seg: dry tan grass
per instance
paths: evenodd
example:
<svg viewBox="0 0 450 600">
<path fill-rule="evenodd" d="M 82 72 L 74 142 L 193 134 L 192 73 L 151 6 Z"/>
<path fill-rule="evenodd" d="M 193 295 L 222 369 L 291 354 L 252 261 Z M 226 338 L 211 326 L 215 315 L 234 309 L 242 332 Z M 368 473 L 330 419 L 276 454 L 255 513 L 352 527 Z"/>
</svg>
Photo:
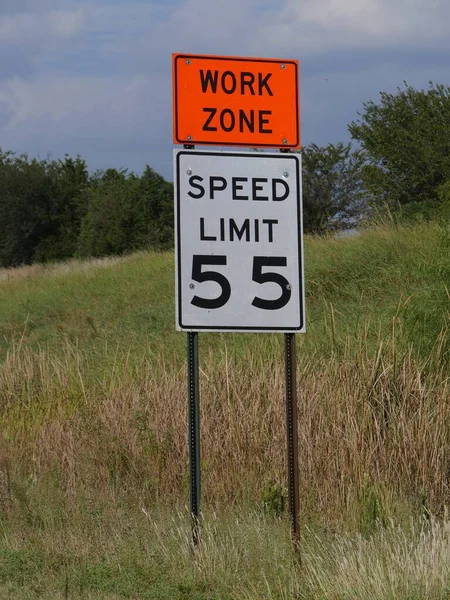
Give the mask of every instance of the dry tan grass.
<svg viewBox="0 0 450 600">
<path fill-rule="evenodd" d="M 3 436 L 0 454 L 12 465 L 11 478 L 17 481 L 27 478 L 38 483 L 55 476 L 70 498 L 81 492 L 106 496 L 112 491 L 124 491 L 148 502 L 185 502 L 187 498 L 187 384 L 184 370 L 176 372 L 166 364 L 149 361 L 136 368 L 126 361 L 93 378 L 90 359 L 71 345 L 59 356 L 33 352 L 25 346 L 10 353 L 0 369 L 0 400 Z M 317 517 L 321 522 L 334 524 L 352 519 L 355 528 L 366 518 L 388 518 L 397 502 L 412 501 L 422 511 L 440 514 L 449 500 L 449 464 L 450 430 L 449 381 L 442 370 L 427 371 L 427 366 L 416 364 L 410 353 L 400 358 L 381 347 L 373 360 L 364 355 L 331 357 L 299 357 L 298 373 L 301 500 L 303 514 Z M 207 357 L 201 365 L 201 426 L 203 497 L 206 504 L 259 499 L 272 483 L 285 484 L 284 372 L 282 362 L 253 355 L 243 362 L 225 354 L 221 358 Z"/>
<path fill-rule="evenodd" d="M 83 260 L 76 259 L 72 259 L 62 262 L 54 263 L 25 265 L 17 268 L 0 268 L 0 281 L 11 281 L 23 279 L 34 279 L 43 277 L 63 275 L 75 271 L 87 271 L 94 267 L 107 267 L 124 262 L 131 257 L 127 256 L 114 256 L 116 257 L 95 258 Z"/>
<path fill-rule="evenodd" d="M 447 600 L 450 596 L 450 522 L 447 517 L 442 520 L 411 522 L 410 527 L 405 529 L 390 523 L 367 538 L 360 536 L 337 535 L 325 537 L 314 532 L 306 532 L 307 539 L 301 567 L 275 556 L 271 557 L 276 566 L 265 564 L 258 579 L 251 575 L 239 583 L 232 597 L 241 600 L 288 600 L 293 598 L 313 600 L 343 599 L 354 600 Z M 220 563 L 221 552 L 217 552 L 216 561 Z M 214 558 L 205 556 L 205 562 L 212 562 Z"/>
</svg>

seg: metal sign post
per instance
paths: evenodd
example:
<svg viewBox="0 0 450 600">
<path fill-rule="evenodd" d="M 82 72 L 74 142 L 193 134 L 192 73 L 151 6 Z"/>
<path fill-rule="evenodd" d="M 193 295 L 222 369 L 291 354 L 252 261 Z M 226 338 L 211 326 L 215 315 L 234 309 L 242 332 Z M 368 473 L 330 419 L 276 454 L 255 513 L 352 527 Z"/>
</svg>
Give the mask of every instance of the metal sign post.
<svg viewBox="0 0 450 600">
<path fill-rule="evenodd" d="M 297 552 L 300 552 L 300 540 L 299 517 L 300 510 L 299 503 L 299 476 L 298 453 L 297 402 L 296 369 L 296 355 L 295 334 L 291 333 L 285 333 L 285 364 L 286 386 L 286 413 L 287 435 L 288 477 L 288 495 L 290 516 L 294 545 Z"/>
<path fill-rule="evenodd" d="M 200 449 L 200 437 L 199 372 L 198 333 L 190 331 L 187 335 L 187 354 L 188 376 L 188 429 L 189 451 L 190 475 L 190 508 L 192 532 L 192 540 L 194 547 L 198 545 L 201 533 L 200 518 L 201 476 Z M 196 147 L 193 145 L 184 145 L 185 150 L 191 150 Z"/>
<path fill-rule="evenodd" d="M 200 457 L 200 426 L 199 403 L 199 372 L 198 349 L 198 332 L 190 332 L 187 334 L 188 346 L 188 387 L 189 407 L 188 411 L 189 431 L 190 478 L 190 508 L 192 523 L 192 537 L 194 546 L 198 544 L 200 537 L 200 506 L 201 484 Z"/>
<path fill-rule="evenodd" d="M 201 491 L 198 331 L 276 332 L 285 333 L 286 407 L 289 509 L 295 550 L 300 553 L 298 444 L 295 332 L 305 332 L 301 188 L 301 157 L 288 151 L 300 147 L 300 126 L 298 61 L 292 60 L 173 54 L 173 112 L 174 144 L 184 144 L 184 150 L 174 152 L 176 295 L 176 328 L 187 332 L 188 348 L 188 412 L 190 479 L 190 503 L 193 547 L 200 542 L 200 495 Z M 205 145 L 260 147 L 281 149 L 279 154 L 244 152 L 195 150 L 195 143 Z"/>
</svg>

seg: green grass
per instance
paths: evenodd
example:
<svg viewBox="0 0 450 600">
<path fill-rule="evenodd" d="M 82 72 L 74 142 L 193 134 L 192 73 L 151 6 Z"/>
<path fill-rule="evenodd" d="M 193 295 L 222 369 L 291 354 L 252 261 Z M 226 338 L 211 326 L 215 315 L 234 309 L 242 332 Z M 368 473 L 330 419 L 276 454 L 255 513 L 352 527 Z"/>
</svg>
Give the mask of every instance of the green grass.
<svg viewBox="0 0 450 600">
<path fill-rule="evenodd" d="M 160 600 L 285 600 L 292 598 L 310 600 L 336 599 L 375 600 L 447 600 L 450 572 L 449 521 L 417 521 L 402 530 L 391 523 L 375 530 L 370 538 L 307 527 L 302 530 L 302 563 L 293 551 L 284 521 L 253 510 L 242 514 L 237 511 L 207 513 L 204 518 L 201 545 L 195 550 L 191 547 L 189 518 L 184 509 L 171 515 L 146 508 L 132 512 L 110 502 L 107 512 L 97 513 L 94 520 L 86 514 L 71 512 L 56 529 L 53 523 L 42 522 L 37 528 L 29 526 L 18 535 L 14 528 L 3 528 L 0 552 L 0 595 L 5 598 L 32 599 L 36 598 L 119 599 L 127 598 Z"/>
<path fill-rule="evenodd" d="M 413 344 L 415 351 L 424 355 L 430 351 L 440 332 L 448 326 L 448 288 L 450 280 L 450 245 L 438 227 L 433 224 L 396 229 L 381 229 L 365 232 L 360 236 L 342 239 L 305 238 L 307 336 L 300 336 L 301 351 L 329 353 L 349 343 L 357 347 L 359 338 L 369 336 L 374 352 L 380 338 L 391 336 L 393 325 L 399 329 L 403 345 Z M 105 345 L 113 358 L 117 350 L 129 353 L 132 359 L 146 353 L 167 357 L 178 367 L 184 359 L 184 336 L 174 330 L 174 259 L 172 253 L 139 253 L 117 264 L 55 272 L 0 280 L 0 355 L 4 355 L 14 340 L 20 339 L 33 348 L 57 348 L 69 340 L 82 350 L 103 355 Z M 202 334 L 201 339 L 202 349 L 218 351 L 225 343 L 234 350 L 261 346 L 261 337 L 247 334 Z M 264 336 L 268 354 L 281 352 L 280 340 L 271 336 Z M 448 339 L 442 352 L 449 354 Z"/>
<path fill-rule="evenodd" d="M 1 333 L 4 349 L 11 339 L 23 335 L 26 342 L 32 346 L 57 345 L 66 339 L 77 342 L 81 348 L 106 343 L 114 346 L 122 344 L 138 348 L 143 342 L 151 344 L 160 340 L 171 328 L 173 296 L 173 270 L 171 254 L 139 254 L 121 263 L 96 267 L 40 277 L 31 277 L 1 282 L 0 311 Z"/>
<path fill-rule="evenodd" d="M 449 596 L 450 535 L 448 515 L 449 382 L 449 331 L 450 245 L 444 230 L 433 223 L 407 227 L 373 229 L 353 238 L 305 238 L 307 334 L 297 336 L 303 565 L 299 566 L 291 546 L 286 512 L 283 349 L 283 335 L 205 334 L 200 335 L 204 528 L 201 547 L 193 553 L 190 543 L 190 523 L 184 505 L 188 500 L 188 471 L 186 433 L 186 336 L 175 331 L 173 253 L 139 253 L 126 258 L 0 271 L 0 474 L 8 473 L 11 489 L 7 500 L 0 480 L 0 598 L 104 599 L 141 598 L 185 600 L 349 600 L 446 600 Z"/>
</svg>

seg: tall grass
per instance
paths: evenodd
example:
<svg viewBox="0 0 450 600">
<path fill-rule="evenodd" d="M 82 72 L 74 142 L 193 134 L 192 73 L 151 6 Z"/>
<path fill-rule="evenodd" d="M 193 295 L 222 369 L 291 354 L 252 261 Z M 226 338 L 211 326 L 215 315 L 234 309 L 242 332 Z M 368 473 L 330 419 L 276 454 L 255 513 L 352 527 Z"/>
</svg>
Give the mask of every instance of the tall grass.
<svg viewBox="0 0 450 600">
<path fill-rule="evenodd" d="M 187 500 L 186 377 L 184 368 L 175 373 L 163 360 L 143 359 L 140 365 L 118 361 L 100 376 L 91 377 L 92 359 L 68 343 L 59 358 L 21 346 L 14 348 L 0 368 L 0 405 L 2 409 L 2 460 L 9 461 L 12 480 L 41 482 L 54 477 L 70 497 L 87 491 L 107 497 L 111 490 L 128 492 L 149 502 L 177 503 Z M 342 349 L 335 358 L 300 354 L 298 368 L 300 462 L 302 512 L 323 523 L 346 523 L 356 528 L 381 517 L 388 518 L 404 502 L 414 502 L 421 511 L 439 514 L 448 500 L 449 396 L 449 381 L 442 368 L 427 372 L 427 363 L 417 363 L 410 352 L 397 356 L 395 348 L 380 344 L 375 358 L 367 357 L 364 345 L 355 356 L 354 349 Z M 235 355 L 227 346 L 219 360 L 211 353 L 201 363 L 201 412 L 203 492 L 206 504 L 261 501 L 269 486 L 284 482 L 285 460 L 284 366 L 281 359 L 253 352 Z"/>
<path fill-rule="evenodd" d="M 302 563 L 295 557 L 284 521 L 253 511 L 240 512 L 229 508 L 218 512 L 208 511 L 204 516 L 201 545 L 192 552 L 190 522 L 186 509 L 170 514 L 154 508 L 142 506 L 137 510 L 126 509 L 111 500 L 107 505 L 90 504 L 77 510 L 62 510 L 56 519 L 45 519 L 38 526 L 27 523 L 20 528 L 2 525 L 0 552 L 0 597 L 24 600 L 46 597 L 54 599 L 112 599 L 124 598 L 186 600 L 322 600 L 326 599 L 383 600 L 447 600 L 450 589 L 450 524 L 448 517 L 411 520 L 405 528 L 390 522 L 376 528 L 370 537 L 306 527 L 302 531 Z"/>
<path fill-rule="evenodd" d="M 188 599 L 384 598 L 445 600 L 448 593 L 449 536 L 448 509 L 450 497 L 449 256 L 446 238 L 435 225 L 373 230 L 351 239 L 307 239 L 307 335 L 297 336 L 300 488 L 304 560 L 301 569 L 294 562 L 286 514 L 285 392 L 282 335 L 201 334 L 200 341 L 203 544 L 194 556 L 190 547 L 188 514 L 187 395 L 184 335 L 174 332 L 173 301 L 173 254 L 141 253 L 123 260 L 28 269 L 0 275 L 0 597 L 104 598 L 133 597 Z"/>
</svg>

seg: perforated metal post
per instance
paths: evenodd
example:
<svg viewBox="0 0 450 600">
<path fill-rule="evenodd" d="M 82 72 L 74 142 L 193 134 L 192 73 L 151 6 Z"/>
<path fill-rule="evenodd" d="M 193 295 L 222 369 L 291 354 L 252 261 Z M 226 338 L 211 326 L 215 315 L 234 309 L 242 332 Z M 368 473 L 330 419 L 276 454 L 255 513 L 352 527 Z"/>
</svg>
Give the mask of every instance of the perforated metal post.
<svg viewBox="0 0 450 600">
<path fill-rule="evenodd" d="M 285 333 L 285 363 L 286 385 L 286 412 L 287 434 L 288 468 L 288 493 L 290 517 L 294 544 L 296 550 L 300 555 L 299 501 L 299 480 L 298 447 L 297 410 L 296 360 L 296 355 L 295 334 L 291 333 Z"/>
<path fill-rule="evenodd" d="M 190 507 L 192 522 L 192 538 L 194 546 L 198 544 L 200 537 L 200 522 L 199 518 L 200 512 L 201 479 L 200 466 L 200 426 L 199 403 L 199 372 L 198 349 L 198 332 L 188 332 L 188 392 L 189 402 L 188 415 L 189 437 L 190 475 Z"/>
</svg>

